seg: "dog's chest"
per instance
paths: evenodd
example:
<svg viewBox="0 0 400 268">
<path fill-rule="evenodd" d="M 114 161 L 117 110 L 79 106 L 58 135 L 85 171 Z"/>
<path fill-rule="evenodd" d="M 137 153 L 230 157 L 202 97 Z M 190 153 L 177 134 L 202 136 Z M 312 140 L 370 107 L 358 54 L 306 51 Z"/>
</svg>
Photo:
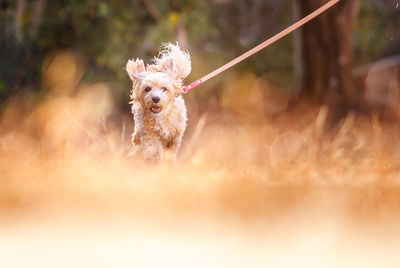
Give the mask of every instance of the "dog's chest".
<svg viewBox="0 0 400 268">
<path fill-rule="evenodd" d="M 179 134 L 182 130 L 181 124 L 182 126 L 183 117 L 181 116 L 176 116 L 174 113 L 170 115 L 158 118 L 157 117 L 155 121 L 154 128 L 155 132 L 159 135 L 162 141 L 166 143 L 172 142 Z"/>
<path fill-rule="evenodd" d="M 145 135 L 153 135 L 161 140 L 162 143 L 166 146 L 172 144 L 181 138 L 186 127 L 186 107 L 184 106 L 183 99 L 177 99 L 176 101 L 168 112 L 168 113 L 160 115 L 155 115 L 150 112 L 146 113 L 140 106 L 132 106 L 132 111 L 134 115 L 135 125 L 135 130 L 140 136 Z"/>
</svg>

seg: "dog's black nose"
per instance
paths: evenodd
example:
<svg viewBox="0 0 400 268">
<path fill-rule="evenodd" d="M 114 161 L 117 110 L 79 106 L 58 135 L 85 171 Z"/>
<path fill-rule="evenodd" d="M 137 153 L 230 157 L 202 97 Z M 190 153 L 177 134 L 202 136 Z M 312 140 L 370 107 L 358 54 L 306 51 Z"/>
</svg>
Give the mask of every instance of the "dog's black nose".
<svg viewBox="0 0 400 268">
<path fill-rule="evenodd" d="M 156 96 L 154 96 L 153 95 L 152 100 L 154 103 L 158 103 L 160 101 L 160 97 Z"/>
</svg>

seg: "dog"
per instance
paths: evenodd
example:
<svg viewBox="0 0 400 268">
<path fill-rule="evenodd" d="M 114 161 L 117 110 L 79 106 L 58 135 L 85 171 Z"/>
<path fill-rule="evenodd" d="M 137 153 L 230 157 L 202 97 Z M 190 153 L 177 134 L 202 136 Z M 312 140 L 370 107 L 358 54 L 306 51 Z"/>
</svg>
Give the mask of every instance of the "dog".
<svg viewBox="0 0 400 268">
<path fill-rule="evenodd" d="M 170 152 L 173 162 L 176 162 L 176 157 L 180 147 L 183 135 L 186 128 L 187 113 L 183 97 L 183 80 L 191 73 L 191 61 L 189 53 L 180 49 L 178 44 L 174 45 L 169 43 L 163 46 L 160 51 L 159 56 L 154 58 L 153 64 L 145 65 L 142 59 L 128 60 L 126 66 L 126 70 L 133 83 L 131 94 L 132 111 L 134 120 L 134 132 L 132 135 L 132 144 L 141 146 L 141 150 L 145 159 L 149 160 L 154 163 L 158 163 L 163 161 L 165 152 Z"/>
</svg>

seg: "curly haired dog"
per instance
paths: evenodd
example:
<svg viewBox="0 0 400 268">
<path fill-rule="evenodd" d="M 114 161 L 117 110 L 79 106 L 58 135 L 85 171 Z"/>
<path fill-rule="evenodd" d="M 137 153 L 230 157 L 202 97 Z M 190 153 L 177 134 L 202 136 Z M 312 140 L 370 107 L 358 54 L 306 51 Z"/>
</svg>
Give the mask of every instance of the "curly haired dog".
<svg viewBox="0 0 400 268">
<path fill-rule="evenodd" d="M 127 61 L 126 70 L 133 83 L 131 94 L 132 111 L 135 123 L 134 132 L 132 136 L 132 143 L 135 145 L 141 145 L 143 154 L 146 159 L 156 163 L 162 161 L 164 152 L 169 149 L 175 161 L 186 126 L 187 117 L 185 104 L 181 94 L 183 90 L 183 79 L 187 77 L 191 71 L 191 62 L 189 53 L 180 49 L 179 46 L 168 43 L 161 49 L 158 57 L 154 58 L 154 63 L 145 66 L 143 60 L 139 59 Z"/>
</svg>

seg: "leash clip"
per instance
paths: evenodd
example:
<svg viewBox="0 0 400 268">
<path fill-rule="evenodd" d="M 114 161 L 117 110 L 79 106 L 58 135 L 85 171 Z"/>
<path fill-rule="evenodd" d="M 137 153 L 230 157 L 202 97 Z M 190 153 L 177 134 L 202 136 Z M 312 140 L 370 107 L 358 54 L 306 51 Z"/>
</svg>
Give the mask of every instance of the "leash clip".
<svg viewBox="0 0 400 268">
<path fill-rule="evenodd" d="M 199 79 L 184 87 L 183 90 L 183 94 L 185 94 L 189 91 L 196 87 L 202 83 L 202 81 L 203 80 Z"/>
</svg>

